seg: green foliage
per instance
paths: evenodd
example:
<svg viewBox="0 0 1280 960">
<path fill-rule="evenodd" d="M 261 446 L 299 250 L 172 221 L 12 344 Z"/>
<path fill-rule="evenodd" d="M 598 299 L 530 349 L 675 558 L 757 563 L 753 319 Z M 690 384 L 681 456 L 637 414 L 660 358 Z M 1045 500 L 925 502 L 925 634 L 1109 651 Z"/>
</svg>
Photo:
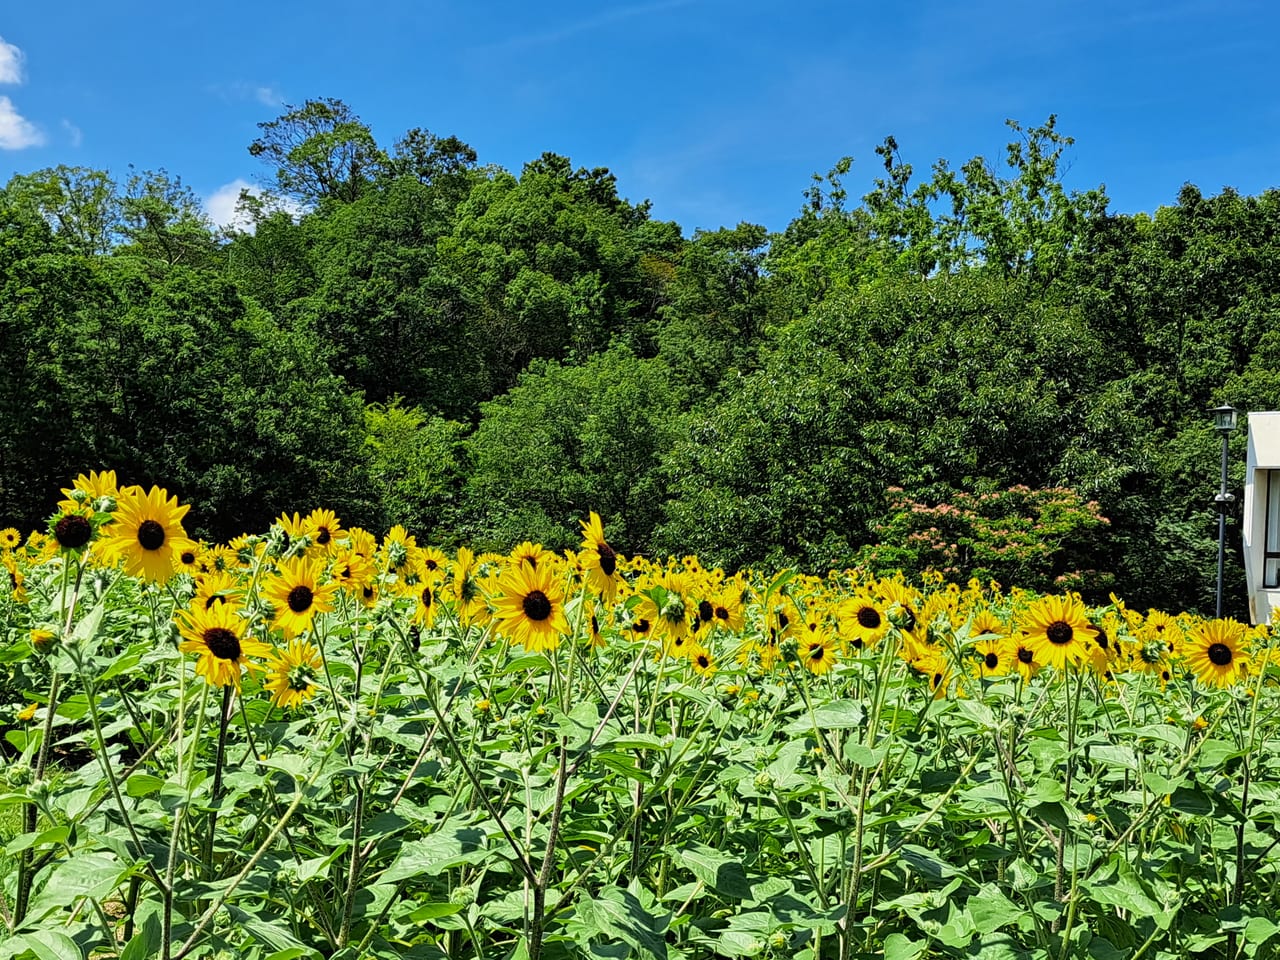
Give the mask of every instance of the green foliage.
<svg viewBox="0 0 1280 960">
<path fill-rule="evenodd" d="M 332 97 L 319 100 L 307 100 L 300 106 L 288 106 L 286 113 L 274 120 L 257 124 L 262 134 L 248 147 L 251 154 L 274 168 L 275 187 L 281 194 L 294 197 L 305 203 L 316 203 L 328 199 L 347 203 L 357 198 L 379 174 L 386 162 L 369 129 L 345 103 Z"/>
<path fill-rule="evenodd" d="M 578 524 L 593 509 L 608 519 L 611 536 L 624 554 L 643 551 L 659 518 L 665 493 L 656 469 L 660 458 L 671 448 L 679 428 L 673 413 L 682 403 L 662 360 L 638 358 L 619 346 L 576 367 L 550 361 L 533 366 L 507 395 L 484 405 L 482 419 L 467 444 L 473 468 L 465 487 L 469 534 L 487 548 L 531 536 L 554 550 L 581 542 Z"/>
<path fill-rule="evenodd" d="M 1109 523 L 1095 502 L 1084 502 L 1076 492 L 1066 488 L 1035 489 L 1018 486 L 976 495 L 959 491 L 943 502 L 931 505 L 911 499 L 900 489 L 890 488 L 889 518 L 872 526 L 873 543 L 860 549 L 857 562 L 884 576 L 899 570 L 914 578 L 930 570 L 955 581 L 977 580 L 1019 585 L 1040 592 L 1080 591 L 1096 600 L 1103 599 L 1114 584 L 1112 576 L 1096 568 L 1102 535 Z"/>
<path fill-rule="evenodd" d="M 789 560 L 820 570 L 846 564 L 859 547 L 873 541 L 872 522 L 879 518 L 884 490 L 899 485 L 914 496 L 945 497 L 954 489 L 988 490 L 1024 483 L 1045 487 L 1058 481 L 1061 453 L 1087 415 L 1087 389 L 1107 363 L 1104 348 L 1073 313 L 1026 298 L 1018 288 L 978 276 L 957 276 L 920 283 L 906 278 L 828 300 L 811 315 L 791 323 L 757 372 L 733 382 L 718 405 L 689 418 L 687 437 L 664 462 L 677 496 L 670 502 L 662 543 L 686 543 L 723 564 Z"/>
<path fill-rule="evenodd" d="M 386 404 L 369 404 L 365 409 L 365 448 L 369 458 L 368 470 L 372 489 L 383 512 L 382 525 L 402 524 L 422 542 L 442 543 L 447 541 L 456 519 L 456 503 L 468 471 L 464 445 L 467 429 L 463 424 L 428 416 L 418 407 L 406 407 L 396 398 Z"/>
<path fill-rule="evenodd" d="M 682 249 L 678 265 L 673 266 L 666 288 L 667 304 L 661 308 L 662 320 L 658 340 L 659 355 L 665 359 L 672 372 L 699 397 L 713 393 L 732 371 L 753 369 L 765 322 L 766 309 L 762 301 L 762 263 L 767 234 L 763 227 L 742 223 L 737 228 L 697 233 Z"/>
<path fill-rule="evenodd" d="M 624 200 L 614 175 L 548 151 L 516 174 L 482 164 L 466 142 L 416 126 L 385 151 L 348 104 L 315 98 L 264 124 L 251 149 L 273 172 L 273 194 L 241 198 L 252 229 L 214 235 L 189 188 L 163 171 L 132 173 L 120 183 L 104 171 L 61 166 L 12 177 L 0 200 L 0 515 L 33 527 L 49 509 L 42 495 L 82 469 L 112 466 L 142 479 L 163 463 L 188 491 L 245 518 L 295 497 L 323 501 L 361 519 L 402 515 L 434 531 L 451 522 L 443 491 L 466 488 L 466 523 L 483 538 L 522 528 L 556 542 L 572 538 L 574 510 L 620 505 L 634 547 L 696 547 L 725 562 L 798 561 L 817 569 L 849 560 L 889 521 L 884 492 L 895 485 L 920 502 L 943 503 L 954 493 L 1066 486 L 1098 504 L 1111 523 L 1091 554 L 1135 603 L 1206 608 L 1214 563 L 1216 460 L 1205 411 L 1224 400 L 1250 410 L 1280 407 L 1279 192 L 1206 196 L 1189 184 L 1169 207 L 1134 216 L 1108 213 L 1103 189 L 1075 191 L 1064 182 L 1070 140 L 1051 117 L 1035 127 L 1014 123 L 1002 161 L 937 162 L 921 177 L 890 136 L 874 151 L 882 167 L 858 201 L 851 157 L 811 181 L 798 216 L 778 234 L 748 223 L 683 239 L 678 225 L 650 220 L 648 203 Z M 665 411 L 641 416 L 662 438 L 650 444 L 635 423 L 614 453 L 634 452 L 643 478 L 635 504 L 595 477 L 605 466 L 575 466 L 559 494 L 554 480 L 518 481 L 542 492 L 530 503 L 494 478 L 520 476 L 446 452 L 531 370 L 593 379 L 595 358 L 617 347 L 661 361 L 667 382 L 643 385 Z M 566 426 L 537 459 L 553 475 L 552 451 L 580 464 L 578 429 Z M 1238 595 L 1243 573 L 1233 549 L 1226 576 Z M 1238 489 L 1243 433 L 1234 440 L 1232 486 Z M 440 452 L 439 472 L 424 467 L 419 447 Z M 368 421 L 366 403 L 401 411 Z M 518 517 L 504 528 L 491 501 Z"/>
</svg>

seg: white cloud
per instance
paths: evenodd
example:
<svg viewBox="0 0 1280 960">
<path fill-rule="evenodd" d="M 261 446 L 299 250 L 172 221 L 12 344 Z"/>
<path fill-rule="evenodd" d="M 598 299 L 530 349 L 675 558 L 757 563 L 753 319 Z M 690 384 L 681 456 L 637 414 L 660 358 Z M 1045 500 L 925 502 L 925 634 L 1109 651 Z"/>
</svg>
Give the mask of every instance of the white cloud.
<svg viewBox="0 0 1280 960">
<path fill-rule="evenodd" d="M 266 198 L 268 209 L 285 211 L 295 218 L 305 212 L 305 208 L 295 201 L 286 198 L 270 197 L 260 188 L 240 177 L 217 189 L 204 200 L 205 211 L 213 225 L 232 231 L 252 232 L 254 228 L 252 218 L 238 208 L 242 190 L 255 197 Z"/>
<path fill-rule="evenodd" d="M 0 83 L 13 84 L 19 84 L 24 81 L 22 68 L 24 56 L 21 50 L 15 45 L 8 43 L 0 36 Z"/>
<path fill-rule="evenodd" d="M 268 85 L 256 87 L 254 93 L 257 100 L 265 106 L 274 107 L 282 106 L 285 103 L 283 93 L 273 86 Z"/>
<path fill-rule="evenodd" d="M 67 136 L 71 146 L 78 149 L 83 143 L 83 133 L 81 129 L 65 118 L 61 122 L 62 127 Z"/>
<path fill-rule="evenodd" d="M 43 133 L 33 124 L 20 115 L 7 96 L 0 96 L 0 149 L 15 150 L 41 145 L 46 141 Z"/>
<path fill-rule="evenodd" d="M 285 101 L 283 92 L 274 84 L 262 84 L 243 81 L 236 81 L 211 85 L 205 89 L 226 101 L 237 101 L 254 100 L 266 106 L 275 108 L 283 105 Z"/>
</svg>

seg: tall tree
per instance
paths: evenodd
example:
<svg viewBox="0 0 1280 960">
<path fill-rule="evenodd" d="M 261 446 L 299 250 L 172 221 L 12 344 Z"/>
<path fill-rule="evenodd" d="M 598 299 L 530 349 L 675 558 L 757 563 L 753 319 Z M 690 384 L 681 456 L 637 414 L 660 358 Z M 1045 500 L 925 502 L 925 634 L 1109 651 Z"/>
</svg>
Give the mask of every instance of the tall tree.
<svg viewBox="0 0 1280 960">
<path fill-rule="evenodd" d="M 376 178 L 387 162 L 386 156 L 378 146 L 370 130 L 343 101 L 332 98 L 305 101 L 301 106 L 288 105 L 285 113 L 276 119 L 258 124 L 261 134 L 249 147 L 249 152 L 274 168 L 274 188 L 283 195 L 293 197 L 306 204 L 314 204 L 326 199 L 351 202 L 361 195 Z"/>
</svg>

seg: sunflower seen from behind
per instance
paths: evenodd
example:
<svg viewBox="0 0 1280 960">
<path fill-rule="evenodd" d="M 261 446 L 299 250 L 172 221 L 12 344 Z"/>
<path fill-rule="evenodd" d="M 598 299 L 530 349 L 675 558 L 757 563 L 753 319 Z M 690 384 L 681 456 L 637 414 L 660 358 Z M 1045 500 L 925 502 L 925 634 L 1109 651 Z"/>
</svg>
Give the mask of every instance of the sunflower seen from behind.
<svg viewBox="0 0 1280 960">
<path fill-rule="evenodd" d="M 1228 618 L 1207 621 L 1190 629 L 1182 647 L 1183 662 L 1204 685 L 1222 688 L 1236 683 L 1246 674 L 1248 663 L 1248 647 L 1243 624 Z"/>
<path fill-rule="evenodd" d="M 290 641 L 285 649 L 272 651 L 268 656 L 267 675 L 263 685 L 272 694 L 271 703 L 285 709 L 295 709 L 314 696 L 318 688 L 318 678 L 322 669 L 322 662 L 319 649 L 309 641 L 295 638 Z"/>
<path fill-rule="evenodd" d="M 511 563 L 498 579 L 493 599 L 498 632 L 531 652 L 553 651 L 570 629 L 565 615 L 563 593 L 552 565 L 544 560 L 536 566 L 523 560 Z"/>
<path fill-rule="evenodd" d="M 300 558 L 281 561 L 278 572 L 263 585 L 262 594 L 274 607 L 273 626 L 281 629 L 287 638 L 292 638 L 311 627 L 316 613 L 331 611 L 333 604 L 333 596 L 337 588 L 334 584 L 320 585 L 321 563 Z"/>
<path fill-rule="evenodd" d="M 245 637 L 246 622 L 233 604 L 219 603 L 208 607 L 190 609 L 180 612 L 177 622 L 183 640 L 178 647 L 181 652 L 198 654 L 196 674 L 204 677 L 210 685 L 220 687 L 231 685 L 240 690 L 242 670 L 263 670 L 262 665 L 251 658 L 262 658 L 268 655 L 271 649 L 267 644 Z"/>
<path fill-rule="evenodd" d="M 128 488 L 120 493 L 120 500 L 112 520 L 102 530 L 102 548 L 104 556 L 111 562 L 123 561 L 126 574 L 152 581 L 166 581 L 174 574 L 177 553 L 195 547 L 187 537 L 181 522 L 191 506 L 179 504 L 177 497 L 169 497 L 166 490 L 153 485 L 149 492 L 143 494 L 140 488 Z"/>
<path fill-rule="evenodd" d="M 120 495 L 115 471 L 90 471 L 88 475 L 80 474 L 73 483 L 72 487 L 60 489 L 65 498 L 57 506 L 64 511 L 76 507 L 88 505 L 92 510 L 111 509 L 107 502 L 114 502 Z"/>
</svg>

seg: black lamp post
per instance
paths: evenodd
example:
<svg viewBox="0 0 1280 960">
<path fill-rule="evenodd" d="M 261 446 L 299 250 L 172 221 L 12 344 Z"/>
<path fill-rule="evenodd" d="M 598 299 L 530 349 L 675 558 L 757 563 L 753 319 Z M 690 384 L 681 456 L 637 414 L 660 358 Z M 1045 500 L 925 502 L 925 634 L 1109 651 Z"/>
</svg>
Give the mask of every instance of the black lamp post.
<svg viewBox="0 0 1280 960">
<path fill-rule="evenodd" d="M 1218 551 L 1216 605 L 1216 617 L 1221 618 L 1224 574 L 1225 542 L 1225 529 L 1226 517 L 1236 497 L 1227 491 L 1228 451 L 1228 437 L 1236 429 L 1238 411 L 1230 405 L 1223 405 L 1213 409 L 1215 427 L 1222 439 L 1221 472 L 1220 490 L 1213 500 L 1218 514 Z"/>
</svg>

